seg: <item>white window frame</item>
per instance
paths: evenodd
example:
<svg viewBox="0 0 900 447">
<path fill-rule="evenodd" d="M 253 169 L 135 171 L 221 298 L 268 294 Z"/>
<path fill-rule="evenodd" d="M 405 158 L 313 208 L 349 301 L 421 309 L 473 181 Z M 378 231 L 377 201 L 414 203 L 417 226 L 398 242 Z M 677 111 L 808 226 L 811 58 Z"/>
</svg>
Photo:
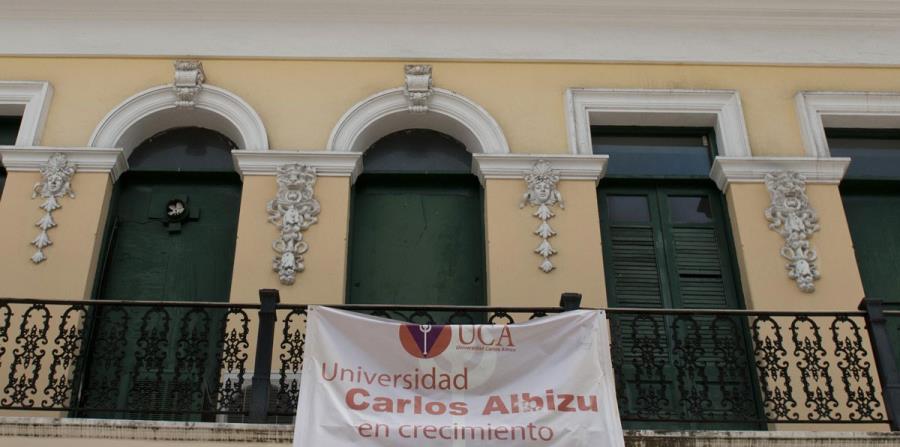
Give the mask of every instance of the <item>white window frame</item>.
<svg viewBox="0 0 900 447">
<path fill-rule="evenodd" d="M 0 81 L 0 115 L 21 116 L 21 121 L 14 146 L 35 146 L 39 145 L 49 109 L 49 105 L 52 98 L 53 89 L 48 81 Z"/>
<path fill-rule="evenodd" d="M 827 159 L 831 156 L 825 132 L 825 128 L 881 128 L 900 129 L 900 92 L 842 92 L 820 91 L 802 91 L 796 94 L 795 99 L 805 149 L 808 156 Z"/>
<path fill-rule="evenodd" d="M 590 125 L 667 126 L 687 127 L 692 126 L 714 127 L 719 155 L 733 157 L 751 157 L 751 153 L 739 93 L 733 90 L 690 90 L 571 88 L 566 90 L 566 116 L 570 154 L 593 154 Z"/>
</svg>

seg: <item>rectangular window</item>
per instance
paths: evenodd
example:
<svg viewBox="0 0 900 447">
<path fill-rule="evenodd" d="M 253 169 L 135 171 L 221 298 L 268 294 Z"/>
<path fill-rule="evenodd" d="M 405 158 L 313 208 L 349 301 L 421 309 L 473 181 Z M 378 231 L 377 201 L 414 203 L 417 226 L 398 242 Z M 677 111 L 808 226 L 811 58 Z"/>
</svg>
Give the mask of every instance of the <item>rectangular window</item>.
<svg viewBox="0 0 900 447">
<path fill-rule="evenodd" d="M 592 126 L 592 142 L 594 154 L 605 154 L 611 156 L 606 178 L 669 178 L 708 179 L 715 151 L 710 145 L 712 130 L 705 128 L 655 128 L 620 126 Z"/>
<path fill-rule="evenodd" d="M 722 194 L 708 177 L 715 151 L 707 142 L 714 141 L 711 129 L 677 129 L 592 127 L 594 153 L 610 154 L 607 178 L 599 185 L 598 194 L 607 294 L 610 307 L 646 309 L 736 309 L 742 307 Z M 621 413 L 627 427 L 679 429 L 695 428 L 754 429 L 756 424 L 737 422 L 725 424 L 688 424 L 662 421 L 707 419 L 745 421 L 758 417 L 759 411 L 751 373 L 753 362 L 746 348 L 747 324 L 740 318 L 688 315 L 680 317 L 637 312 L 615 313 L 610 318 L 622 366 L 617 379 Z M 690 389 L 704 389 L 705 408 L 692 408 Z M 685 360 L 685 346 L 692 346 L 699 357 Z M 685 374 L 685 363 L 707 365 Z M 659 416 L 660 422 L 627 422 L 630 418 L 644 421 Z M 709 379 L 716 375 L 729 379 L 715 383 Z M 731 352 L 723 352 L 718 343 L 727 343 Z"/>
<path fill-rule="evenodd" d="M 7 145 L 15 145 L 16 140 L 21 122 L 21 117 L 17 116 L 0 116 L 0 146 Z M 6 171 L 0 166 L 0 195 L 2 193 L 6 178 Z"/>
<path fill-rule="evenodd" d="M 849 180 L 900 180 L 900 130 L 880 129 L 827 129 L 826 134 L 829 147 L 830 155 L 834 157 L 851 157 L 851 163 L 845 178 Z"/>
</svg>

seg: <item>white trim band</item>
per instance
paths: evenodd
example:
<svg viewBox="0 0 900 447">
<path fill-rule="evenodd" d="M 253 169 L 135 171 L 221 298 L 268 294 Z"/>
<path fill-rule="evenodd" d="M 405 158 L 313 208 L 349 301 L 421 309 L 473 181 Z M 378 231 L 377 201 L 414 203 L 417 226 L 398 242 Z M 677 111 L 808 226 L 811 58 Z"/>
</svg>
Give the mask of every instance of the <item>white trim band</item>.
<svg viewBox="0 0 900 447">
<path fill-rule="evenodd" d="M 803 139 L 807 154 L 811 156 L 830 157 L 830 152 L 825 132 L 825 128 L 900 128 L 900 93 L 894 92 L 814 92 L 804 91 L 796 94 L 795 99 Z"/>
<path fill-rule="evenodd" d="M 52 98 L 53 89 L 48 81 L 0 81 L 0 115 L 6 115 L 21 116 L 21 121 L 15 143 L 16 146 L 30 146 L 39 145 L 49 109 L 50 102 Z"/>
<path fill-rule="evenodd" d="M 609 156 L 605 155 L 572 155 L 550 154 L 473 154 L 472 171 L 484 186 L 485 179 L 515 179 L 522 180 L 525 174 L 530 172 L 535 162 L 542 160 L 550 162 L 554 171 L 558 172 L 560 180 L 589 180 L 596 183 L 605 176 Z"/>
<path fill-rule="evenodd" d="M 850 164 L 850 158 L 778 157 L 716 157 L 709 175 L 723 193 L 730 183 L 763 183 L 766 174 L 776 171 L 793 171 L 802 174 L 810 184 L 839 184 L 843 178 Z"/>
<path fill-rule="evenodd" d="M 325 150 L 337 152 L 363 152 L 380 138 L 397 131 L 415 128 L 426 128 L 445 133 L 461 141 L 470 153 L 510 153 L 504 133 L 494 118 L 482 107 L 473 101 L 459 94 L 440 88 L 433 88 L 432 93 L 428 100 L 427 112 L 418 114 L 409 112 L 409 103 L 403 87 L 399 87 L 380 92 L 364 99 L 353 106 L 341 117 L 333 129 Z"/>
<path fill-rule="evenodd" d="M 56 153 L 61 153 L 66 155 L 69 161 L 76 165 L 77 173 L 92 172 L 109 173 L 113 182 L 117 180 L 121 174 L 127 170 L 128 166 L 122 149 L 100 148 L 74 148 L 36 147 L 0 146 L 0 157 L 3 165 L 8 171 L 17 172 L 39 172 L 41 167 L 45 165 L 51 156 Z"/>
<path fill-rule="evenodd" d="M 256 175 L 275 176 L 278 167 L 292 163 L 301 163 L 315 168 L 317 176 L 349 176 L 352 184 L 362 169 L 362 153 L 341 153 L 322 151 L 299 152 L 295 151 L 256 151 L 234 150 L 232 154 L 236 170 L 242 175 Z"/>
<path fill-rule="evenodd" d="M 670 90 L 636 89 L 569 88 L 566 93 L 566 117 L 570 154 L 592 154 L 591 125 L 668 126 L 714 126 L 719 154 L 734 157 L 750 157 L 751 153 L 739 93 L 732 90 Z"/>
<path fill-rule="evenodd" d="M 171 84 L 166 84 L 147 89 L 128 98 L 107 114 L 95 129 L 88 143 L 92 147 L 123 147 L 126 151 L 126 156 L 130 156 L 131 151 L 146 139 L 163 130 L 175 127 L 196 126 L 209 128 L 224 134 L 242 149 L 257 151 L 268 150 L 268 141 L 265 126 L 256 111 L 245 101 L 234 93 L 205 83 L 194 98 L 194 108 L 176 108 L 177 97 Z"/>
</svg>

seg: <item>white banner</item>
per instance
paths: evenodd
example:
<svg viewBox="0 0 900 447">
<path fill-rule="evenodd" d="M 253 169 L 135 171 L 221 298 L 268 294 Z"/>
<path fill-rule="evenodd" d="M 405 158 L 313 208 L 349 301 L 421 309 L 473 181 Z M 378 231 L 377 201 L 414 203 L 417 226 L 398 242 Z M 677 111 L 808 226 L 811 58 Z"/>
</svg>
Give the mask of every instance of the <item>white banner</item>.
<svg viewBox="0 0 900 447">
<path fill-rule="evenodd" d="M 600 311 L 578 310 L 513 325 L 444 325 L 420 326 L 323 307 L 310 307 L 293 447 L 436 446 L 504 446 L 625 447 L 618 413 L 605 314 Z"/>
</svg>

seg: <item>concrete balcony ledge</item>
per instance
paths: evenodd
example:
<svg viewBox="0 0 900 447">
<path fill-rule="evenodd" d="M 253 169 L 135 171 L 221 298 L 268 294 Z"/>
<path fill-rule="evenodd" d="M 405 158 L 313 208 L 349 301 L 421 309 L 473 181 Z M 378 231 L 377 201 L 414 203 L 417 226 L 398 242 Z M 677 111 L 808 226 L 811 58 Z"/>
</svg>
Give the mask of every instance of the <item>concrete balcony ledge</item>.
<svg viewBox="0 0 900 447">
<path fill-rule="evenodd" d="M 226 443 L 254 446 L 273 446 L 290 444 L 293 436 L 293 425 L 146 421 L 21 417 L 0 417 L 0 445 L 26 445 L 37 447 L 65 445 L 69 447 L 87 446 L 94 447 L 117 446 L 127 447 L 171 445 L 175 442 L 207 446 L 219 445 Z M 900 433 L 868 432 L 783 431 L 643 431 L 626 431 L 626 444 L 630 447 L 746 447 L 754 446 L 781 447 L 815 446 L 819 447 L 900 446 Z"/>
</svg>

